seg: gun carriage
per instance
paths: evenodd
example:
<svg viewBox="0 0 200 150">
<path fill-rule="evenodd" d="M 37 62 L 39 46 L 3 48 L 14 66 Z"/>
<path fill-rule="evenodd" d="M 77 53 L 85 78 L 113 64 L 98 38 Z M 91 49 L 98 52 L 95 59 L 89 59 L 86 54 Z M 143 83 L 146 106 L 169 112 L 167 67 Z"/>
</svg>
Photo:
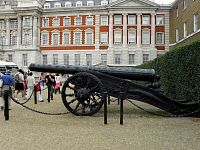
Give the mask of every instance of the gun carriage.
<svg viewBox="0 0 200 150">
<path fill-rule="evenodd" d="M 159 108 L 175 115 L 189 114 L 195 110 L 199 110 L 199 104 L 188 104 L 180 103 L 176 101 L 170 99 L 162 94 L 159 90 L 159 76 L 154 73 L 156 72 L 152 69 L 137 69 L 129 67 L 125 68 L 115 67 L 110 68 L 108 67 L 79 67 L 73 66 L 51 65 L 46 65 L 32 64 L 28 67 L 31 71 L 44 72 L 56 73 L 67 74 L 73 74 L 73 76 L 69 77 L 64 84 L 62 90 L 62 100 L 66 108 L 72 113 L 76 115 L 90 116 L 98 112 L 101 108 L 104 102 L 105 98 L 107 94 L 114 97 L 120 97 L 125 100 L 126 98 L 139 101 L 144 102 Z M 150 83 L 146 85 L 139 85 L 131 80 L 140 81 L 145 81 Z"/>
</svg>

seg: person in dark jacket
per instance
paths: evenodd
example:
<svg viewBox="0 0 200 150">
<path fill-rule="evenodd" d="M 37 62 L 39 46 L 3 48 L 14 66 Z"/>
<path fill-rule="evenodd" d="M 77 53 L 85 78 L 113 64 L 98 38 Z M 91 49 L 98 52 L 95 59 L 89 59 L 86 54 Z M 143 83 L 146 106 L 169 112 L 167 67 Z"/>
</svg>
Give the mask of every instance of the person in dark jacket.
<svg viewBox="0 0 200 150">
<path fill-rule="evenodd" d="M 51 100 L 53 100 L 53 96 L 55 83 L 55 77 L 50 73 L 48 73 L 50 74 L 45 77 L 46 81 L 46 84 L 48 88 L 48 99 L 47 100 L 49 101 L 51 97 Z"/>
</svg>

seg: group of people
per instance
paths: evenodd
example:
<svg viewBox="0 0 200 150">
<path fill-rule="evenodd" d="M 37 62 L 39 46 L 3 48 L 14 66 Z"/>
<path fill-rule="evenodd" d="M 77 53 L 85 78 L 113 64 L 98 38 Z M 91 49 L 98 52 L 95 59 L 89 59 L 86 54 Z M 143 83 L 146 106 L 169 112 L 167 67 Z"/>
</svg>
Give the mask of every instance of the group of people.
<svg viewBox="0 0 200 150">
<path fill-rule="evenodd" d="M 18 95 L 21 91 L 22 96 L 24 100 L 28 100 L 30 98 L 35 86 L 36 86 L 38 95 L 38 101 L 40 102 L 44 102 L 43 95 L 43 91 L 46 83 L 48 90 L 48 96 L 47 100 L 50 101 L 50 99 L 53 100 L 53 94 L 59 92 L 60 95 L 60 86 L 62 85 L 61 80 L 62 77 L 58 74 L 54 75 L 50 73 L 46 75 L 44 74 L 46 73 L 41 73 L 40 77 L 38 82 L 36 82 L 32 72 L 25 73 L 22 69 L 19 69 L 17 73 L 14 75 L 13 75 L 9 72 L 7 72 L 4 76 L 3 74 L 0 78 L 3 82 L 3 84 L 1 88 L 2 92 L 3 95 L 4 93 L 4 91 L 12 91 L 11 94 L 14 94 L 14 97 L 17 102 L 19 100 Z M 1 109 L 3 109 L 4 105 L 4 100 L 3 103 L 1 105 Z"/>
</svg>

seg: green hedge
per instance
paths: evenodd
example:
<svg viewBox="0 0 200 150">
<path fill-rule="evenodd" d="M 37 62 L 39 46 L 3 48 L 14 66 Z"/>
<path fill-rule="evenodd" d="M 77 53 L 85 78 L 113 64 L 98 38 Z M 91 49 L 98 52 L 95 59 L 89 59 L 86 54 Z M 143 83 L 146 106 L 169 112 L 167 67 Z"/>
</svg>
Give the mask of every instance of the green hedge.
<svg viewBox="0 0 200 150">
<path fill-rule="evenodd" d="M 157 74 L 161 76 L 160 82 L 165 95 L 173 100 L 187 101 L 189 103 L 193 103 L 200 102 L 200 42 L 195 42 L 193 44 L 172 50 L 161 56 L 152 61 L 146 63 L 140 66 L 137 67 L 142 68 L 151 68 L 155 69 L 156 73 Z"/>
</svg>

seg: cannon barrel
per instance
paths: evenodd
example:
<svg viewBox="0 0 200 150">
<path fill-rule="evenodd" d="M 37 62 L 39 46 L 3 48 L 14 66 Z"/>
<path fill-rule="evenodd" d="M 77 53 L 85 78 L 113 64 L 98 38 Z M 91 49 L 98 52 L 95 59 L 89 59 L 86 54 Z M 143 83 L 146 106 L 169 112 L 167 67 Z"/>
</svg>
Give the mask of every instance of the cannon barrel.
<svg viewBox="0 0 200 150">
<path fill-rule="evenodd" d="M 44 72 L 56 73 L 69 74 L 74 74 L 80 72 L 91 72 L 93 71 L 98 72 L 116 77 L 118 77 L 124 79 L 134 80 L 141 81 L 148 81 L 153 82 L 157 76 L 155 74 L 155 70 L 153 69 L 139 69 L 132 67 L 123 67 L 125 68 L 119 67 L 104 67 L 91 66 L 89 67 L 77 66 L 53 65 L 46 65 L 36 64 L 32 64 L 28 67 L 31 71 Z"/>
</svg>

